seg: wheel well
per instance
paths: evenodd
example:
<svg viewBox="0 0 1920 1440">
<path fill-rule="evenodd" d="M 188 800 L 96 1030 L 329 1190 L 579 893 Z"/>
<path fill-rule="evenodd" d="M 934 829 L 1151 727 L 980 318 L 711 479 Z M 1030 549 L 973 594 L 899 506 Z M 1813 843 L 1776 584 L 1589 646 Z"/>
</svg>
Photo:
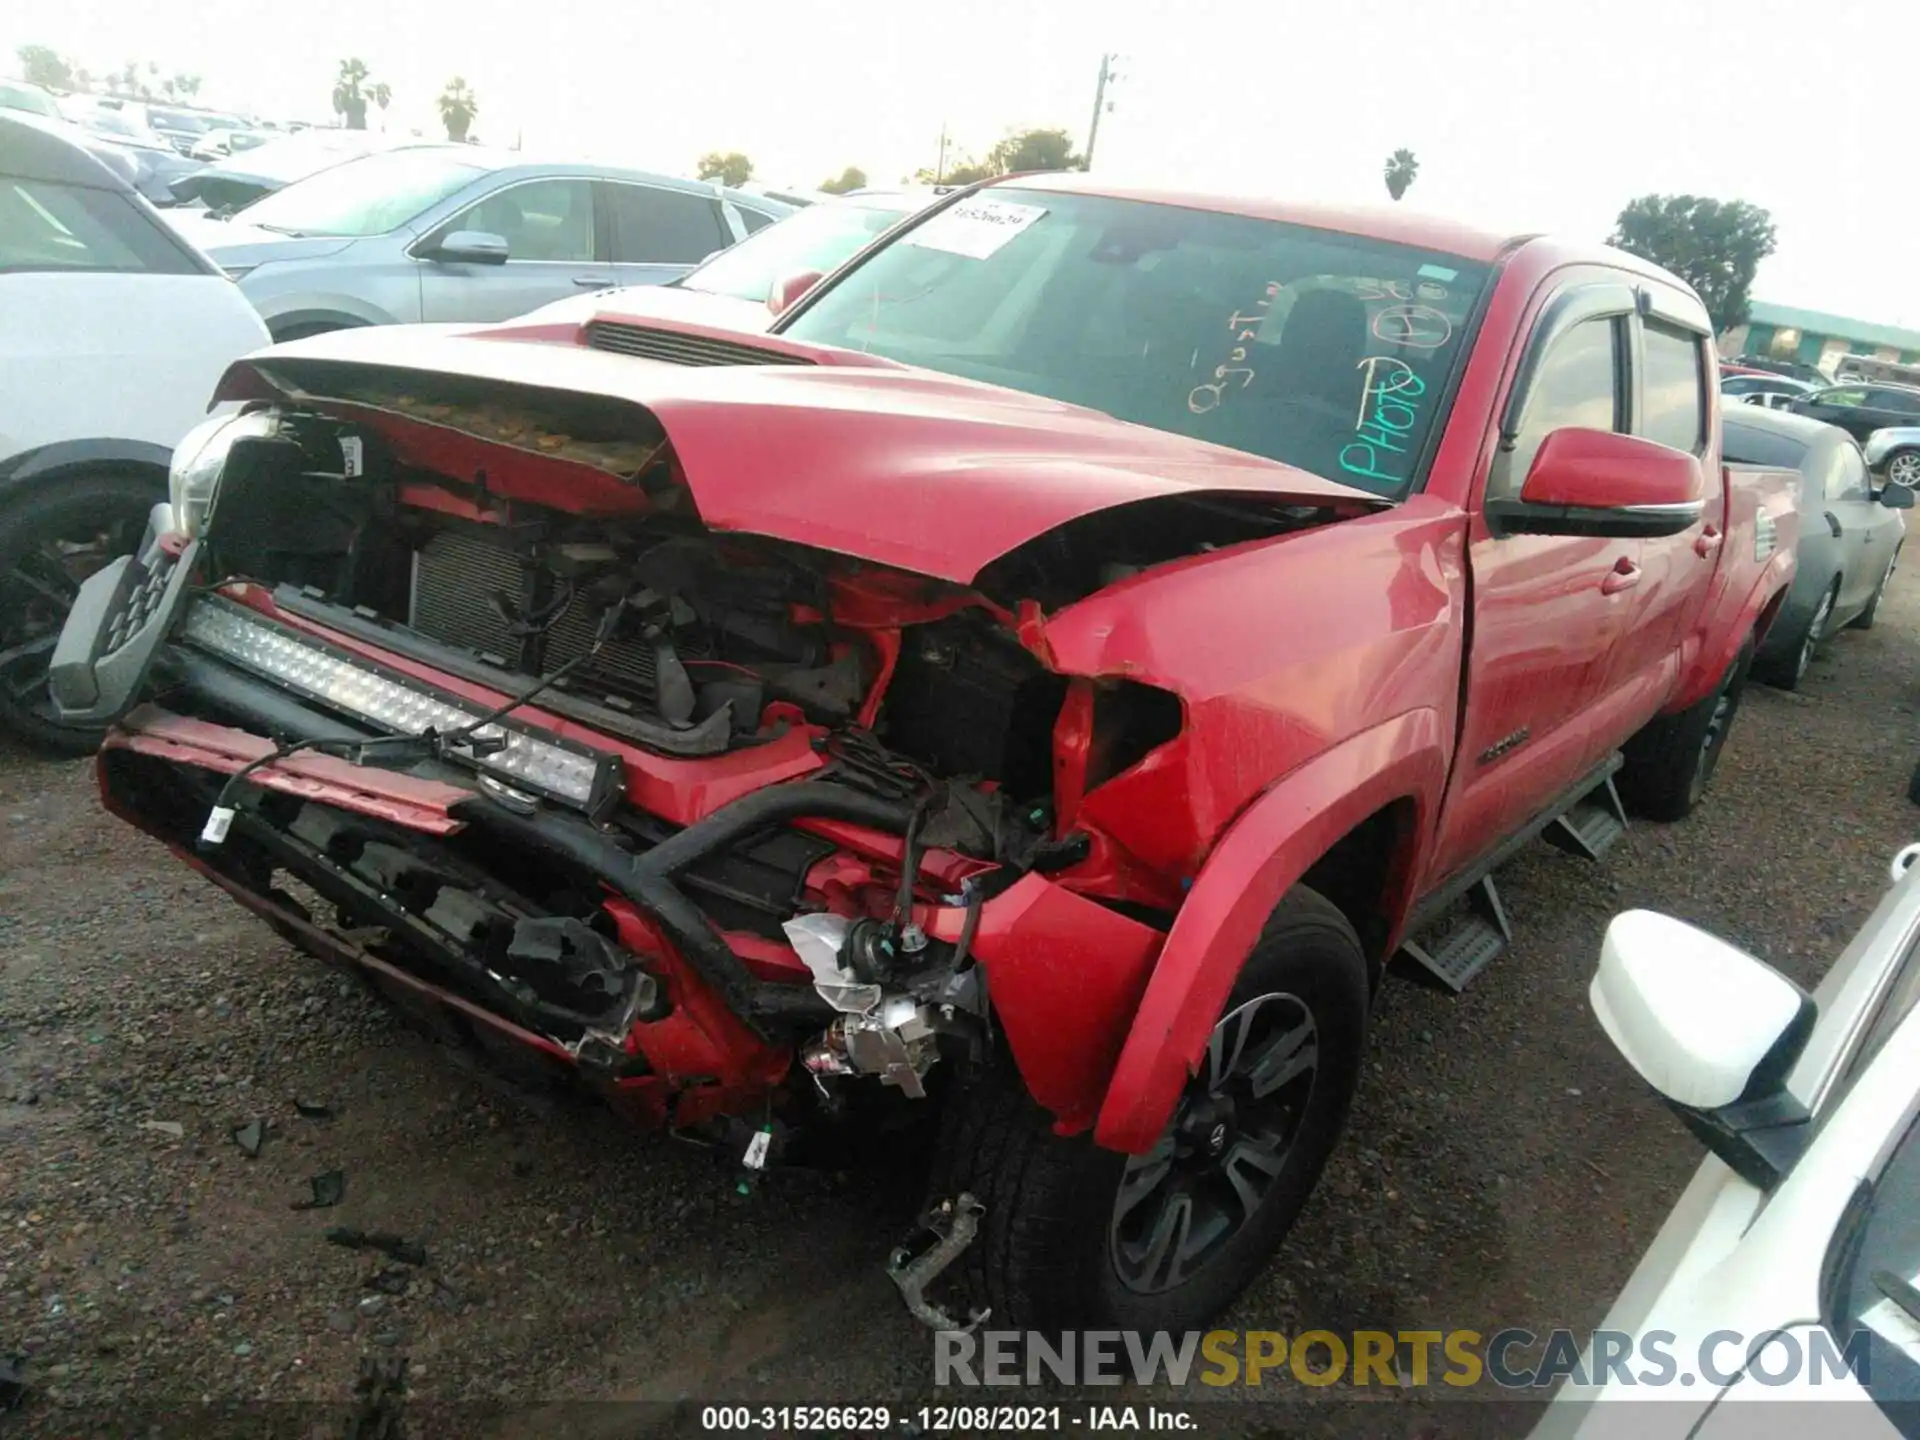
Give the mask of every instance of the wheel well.
<svg viewBox="0 0 1920 1440">
<path fill-rule="evenodd" d="M 1341 837 L 1303 876 L 1301 883 L 1317 891 L 1342 911 L 1353 926 L 1371 962 L 1376 980 L 1384 966 L 1386 941 L 1393 919 L 1389 898 L 1394 889 L 1404 887 L 1406 868 L 1412 857 L 1416 810 L 1411 798 L 1401 798 L 1382 807 Z"/>
<path fill-rule="evenodd" d="M 347 328 L 361 328 L 367 323 L 351 316 L 306 314 L 287 316 L 269 323 L 269 335 L 276 343 Z"/>
<path fill-rule="evenodd" d="M 29 494 L 47 485 L 86 475 L 114 475 L 131 477 L 153 484 L 157 500 L 166 497 L 168 485 L 168 471 L 166 467 L 127 457 L 94 459 L 77 458 L 45 470 L 35 471 L 24 478 L 12 481 L 0 480 L 0 507 L 5 505 L 19 495 Z"/>
<path fill-rule="evenodd" d="M 1766 639 L 1785 604 L 1790 587 L 1782 587 L 1780 591 L 1767 602 L 1757 618 L 1752 633 L 1751 644 L 1757 649 Z"/>
</svg>

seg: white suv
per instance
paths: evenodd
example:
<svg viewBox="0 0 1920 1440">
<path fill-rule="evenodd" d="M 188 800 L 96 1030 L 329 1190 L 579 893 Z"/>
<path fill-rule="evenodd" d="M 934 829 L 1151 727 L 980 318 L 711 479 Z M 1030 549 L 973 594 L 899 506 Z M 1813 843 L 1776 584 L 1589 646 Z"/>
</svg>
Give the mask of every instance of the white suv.
<svg viewBox="0 0 1920 1440">
<path fill-rule="evenodd" d="M 122 179 L 54 125 L 14 111 L 0 111 L 0 725 L 43 747 L 74 753 L 91 749 L 98 735 L 55 723 L 45 696 L 45 669 L 72 594 L 91 570 L 137 545 L 153 503 L 165 499 L 172 447 L 205 413 L 217 381 L 230 362 L 270 342 L 264 323 L 231 280 L 174 230 Z"/>
</svg>

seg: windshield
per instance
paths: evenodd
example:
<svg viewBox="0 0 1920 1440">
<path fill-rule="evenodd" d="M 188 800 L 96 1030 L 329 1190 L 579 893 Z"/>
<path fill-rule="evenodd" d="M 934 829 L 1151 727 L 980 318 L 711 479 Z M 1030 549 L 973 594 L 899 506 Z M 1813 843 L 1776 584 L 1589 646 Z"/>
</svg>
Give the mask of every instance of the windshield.
<svg viewBox="0 0 1920 1440">
<path fill-rule="evenodd" d="M 236 219 L 289 234 L 360 237 L 386 233 L 401 226 L 486 173 L 485 169 L 432 150 L 399 150 L 361 157 L 311 175 L 244 208 Z"/>
<path fill-rule="evenodd" d="M 85 122 L 95 129 L 120 135 L 138 137 L 152 133 L 144 127 L 137 125 L 127 116 L 117 111 L 101 109 L 90 114 Z"/>
<path fill-rule="evenodd" d="M 154 126 L 198 135 L 207 133 L 214 128 L 211 122 L 198 116 L 182 112 L 149 108 L 150 121 Z"/>
<path fill-rule="evenodd" d="M 59 110 L 49 95 L 35 88 L 0 81 L 0 108 L 7 108 L 53 118 L 61 118 Z"/>
<path fill-rule="evenodd" d="M 847 202 L 834 202 L 804 208 L 753 234 L 688 274 L 680 283 L 685 288 L 758 302 L 766 300 L 773 285 L 784 277 L 808 271 L 830 272 L 901 218 L 907 207 L 901 204 L 881 209 Z"/>
<path fill-rule="evenodd" d="M 1445 254 L 1280 222 L 1139 201 L 996 187 L 943 210 L 874 255 L 778 328 L 793 339 L 845 347 L 1094 408 L 1117 418 L 1279 460 L 1327 478 L 1399 498 L 1417 484 L 1473 309 L 1491 274 L 1488 266 Z"/>
</svg>

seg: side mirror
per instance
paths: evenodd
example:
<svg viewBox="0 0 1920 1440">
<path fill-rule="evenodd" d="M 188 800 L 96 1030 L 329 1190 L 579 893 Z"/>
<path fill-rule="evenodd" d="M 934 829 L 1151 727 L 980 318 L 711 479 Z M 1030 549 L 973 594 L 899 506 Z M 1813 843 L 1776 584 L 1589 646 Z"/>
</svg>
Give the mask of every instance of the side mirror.
<svg viewBox="0 0 1920 1440">
<path fill-rule="evenodd" d="M 1878 501 L 1885 507 L 1900 510 L 1909 510 L 1915 507 L 1915 493 L 1912 487 L 1889 480 L 1878 493 Z"/>
<path fill-rule="evenodd" d="M 509 242 L 502 236 L 487 232 L 462 230 L 452 232 L 422 252 L 425 258 L 445 263 L 502 264 L 508 260 L 510 252 Z"/>
<path fill-rule="evenodd" d="M 1696 927 L 1660 914 L 1635 909 L 1616 916 L 1609 925 L 1589 997 L 1600 1026 L 1625 1059 L 1718 1157 L 1748 1182 L 1767 1190 L 1789 1169 L 1805 1145 L 1810 1114 L 1786 1089 L 1787 1078 L 1809 1041 L 1818 1012 L 1809 994 L 1764 963 Z"/>
<path fill-rule="evenodd" d="M 1541 443 L 1517 499 L 1490 499 L 1486 506 L 1488 520 L 1499 532 L 1629 538 L 1671 536 L 1696 524 L 1704 513 L 1705 488 L 1701 463 L 1694 457 L 1639 437 L 1577 427 L 1567 427 L 1551 432 Z"/>
<path fill-rule="evenodd" d="M 816 270 L 811 270 L 788 275 L 775 281 L 768 294 L 767 305 L 772 314 L 777 316 L 789 309 L 819 282 L 823 272 Z"/>
</svg>

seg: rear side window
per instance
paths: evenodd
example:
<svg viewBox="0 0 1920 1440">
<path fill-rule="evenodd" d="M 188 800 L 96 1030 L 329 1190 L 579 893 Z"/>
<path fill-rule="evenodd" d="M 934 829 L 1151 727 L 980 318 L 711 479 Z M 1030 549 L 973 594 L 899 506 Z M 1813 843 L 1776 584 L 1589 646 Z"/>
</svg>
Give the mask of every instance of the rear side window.
<svg viewBox="0 0 1920 1440">
<path fill-rule="evenodd" d="M 128 197 L 110 191 L 0 176 L 0 273 L 79 271 L 184 275 L 208 273 L 200 263 Z"/>
<path fill-rule="evenodd" d="M 736 206 L 747 233 L 751 234 L 774 222 L 775 217 L 759 211 L 740 206 Z"/>
<path fill-rule="evenodd" d="M 1871 498 L 1871 484 L 1863 457 L 1856 445 L 1848 441 L 1834 444 L 1826 460 L 1825 491 L 1828 500 L 1866 501 Z"/>
<path fill-rule="evenodd" d="M 1503 466 L 1495 468 L 1496 483 L 1489 487 L 1492 498 L 1517 496 L 1541 442 L 1554 430 L 1575 427 L 1617 432 L 1621 427 L 1621 331 L 1624 321 L 1618 317 L 1602 317 L 1579 322 L 1554 341 L 1543 360 L 1527 401 L 1520 431 Z"/>
<path fill-rule="evenodd" d="M 614 262 L 694 264 L 732 242 L 732 236 L 723 226 L 718 206 L 711 196 L 633 184 L 609 183 L 606 187 L 610 209 Z"/>
<path fill-rule="evenodd" d="M 1783 434 L 1740 425 L 1730 415 L 1725 422 L 1723 434 L 1723 457 L 1730 463 L 1798 470 L 1807 456 L 1808 447 L 1804 442 Z"/>
<path fill-rule="evenodd" d="M 1920 413 L 1920 396 L 1908 391 L 1893 389 L 1878 389 L 1869 392 L 1868 402 L 1871 406 L 1897 413 L 1910 414 Z"/>
<path fill-rule="evenodd" d="M 1636 428 L 1642 437 L 1678 450 L 1696 454 L 1701 448 L 1705 437 L 1705 373 L 1702 343 L 1695 335 L 1648 320 L 1643 327 L 1644 374 L 1642 387 L 1643 413 Z"/>
</svg>

